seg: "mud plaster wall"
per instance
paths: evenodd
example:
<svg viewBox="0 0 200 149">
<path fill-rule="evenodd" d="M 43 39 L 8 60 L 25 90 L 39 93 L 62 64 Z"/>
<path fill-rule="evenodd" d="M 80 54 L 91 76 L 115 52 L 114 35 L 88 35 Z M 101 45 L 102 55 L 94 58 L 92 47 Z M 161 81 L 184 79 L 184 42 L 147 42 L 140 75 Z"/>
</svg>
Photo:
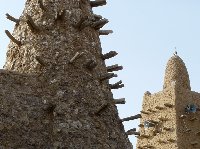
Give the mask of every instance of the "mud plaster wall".
<svg viewBox="0 0 200 149">
<path fill-rule="evenodd" d="M 183 149 L 194 148 L 199 149 L 200 147 L 200 112 L 198 111 L 194 113 L 192 113 L 186 114 L 185 111 L 186 106 L 190 104 L 194 104 L 200 107 L 200 93 L 195 92 L 188 90 L 183 89 L 179 89 L 176 94 L 177 94 L 176 106 L 177 112 L 177 128 L 178 144 L 179 148 Z M 185 115 L 185 117 L 181 119 L 181 115 Z"/>
<path fill-rule="evenodd" d="M 146 148 L 165 149 L 175 149 L 177 148 L 177 144 L 175 142 L 171 142 L 172 138 L 174 140 L 178 139 L 176 137 L 176 113 L 174 108 L 175 102 L 175 94 L 173 86 L 160 92 L 151 95 L 149 92 L 145 93 L 143 101 L 142 110 L 141 114 L 142 114 L 142 118 L 141 119 L 140 124 L 142 124 L 139 131 L 140 132 L 140 136 L 138 136 L 137 149 L 141 148 L 142 149 L 146 147 Z M 144 128 L 144 121 L 148 121 L 146 120 L 152 120 L 158 123 L 153 127 L 148 128 Z M 170 108 L 165 106 L 166 103 L 170 104 L 174 106 Z M 146 114 L 142 113 L 145 112 Z"/>
<path fill-rule="evenodd" d="M 20 47 L 11 41 L 8 47 L 7 60 L 3 71 L 1 74 L 1 86 L 0 93 L 1 113 L 0 117 L 1 123 L 0 144 L 2 148 L 70 148 L 77 149 L 84 148 L 105 149 L 110 148 L 131 149 L 132 146 L 125 133 L 123 125 L 118 115 L 117 109 L 113 101 L 113 96 L 109 85 L 109 81 L 100 79 L 102 75 L 107 74 L 107 70 L 102 55 L 102 51 L 99 38 L 99 31 L 91 27 L 91 23 L 97 21 L 93 14 L 88 0 L 44 0 L 43 4 L 46 10 L 42 10 L 37 0 L 27 0 L 24 10 L 20 18 L 19 24 L 16 24 L 13 34 L 14 37 L 22 43 Z M 27 14 L 31 17 L 37 29 L 31 30 L 27 23 Z M 84 66 L 90 60 L 96 61 L 97 65 L 94 69 L 90 70 Z M 78 51 L 82 56 L 77 59 L 71 64 L 70 61 Z M 82 18 L 86 19 L 83 23 L 85 27 L 76 28 Z M 39 57 L 41 61 L 38 61 L 36 57 Z M 10 71 L 15 71 L 16 75 Z"/>
</svg>

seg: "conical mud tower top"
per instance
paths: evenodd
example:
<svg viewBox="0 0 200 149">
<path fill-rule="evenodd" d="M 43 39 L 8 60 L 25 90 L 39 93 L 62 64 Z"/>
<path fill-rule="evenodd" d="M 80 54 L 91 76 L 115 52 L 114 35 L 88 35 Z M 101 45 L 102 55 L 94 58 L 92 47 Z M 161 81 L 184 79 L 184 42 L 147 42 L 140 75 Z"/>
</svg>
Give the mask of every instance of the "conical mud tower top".
<svg viewBox="0 0 200 149">
<path fill-rule="evenodd" d="M 82 148 L 89 149 L 107 149 L 111 148 L 120 149 L 131 149 L 132 147 L 124 130 L 123 124 L 118 115 L 117 109 L 115 104 L 120 103 L 124 103 L 124 99 L 113 99 L 111 89 L 118 89 L 124 86 L 121 81 L 114 84 L 109 84 L 109 79 L 117 76 L 113 71 L 121 70 L 124 67 L 116 65 L 105 67 L 105 60 L 116 56 L 118 52 L 112 51 L 103 55 L 100 43 L 99 35 L 107 35 L 113 31 L 100 29 L 109 21 L 101 16 L 93 14 L 92 8 L 106 4 L 105 0 L 92 1 L 86 0 L 27 0 L 24 11 L 19 19 L 14 19 L 11 15 L 7 14 L 7 18 L 16 23 L 13 35 L 8 31 L 5 32 L 11 40 L 8 49 L 5 70 L 1 70 L 0 76 L 1 82 L 0 96 L 1 112 L 0 119 L 2 120 L 0 124 L 0 145 L 4 148 L 61 148 L 78 149 Z"/>
<path fill-rule="evenodd" d="M 166 67 L 164 83 L 164 88 L 166 88 L 170 86 L 174 83 L 175 83 L 182 87 L 186 89 L 191 89 L 190 84 L 189 76 L 187 70 L 187 69 L 183 61 L 179 56 L 175 55 L 176 56 L 172 56 L 169 60 Z"/>
</svg>

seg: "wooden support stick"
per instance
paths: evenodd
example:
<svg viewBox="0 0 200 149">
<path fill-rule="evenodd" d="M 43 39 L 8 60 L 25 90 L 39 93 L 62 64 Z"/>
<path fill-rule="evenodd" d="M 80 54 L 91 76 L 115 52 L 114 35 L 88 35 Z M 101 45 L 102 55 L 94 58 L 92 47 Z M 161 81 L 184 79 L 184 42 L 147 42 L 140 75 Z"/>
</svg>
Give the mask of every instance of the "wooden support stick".
<svg viewBox="0 0 200 149">
<path fill-rule="evenodd" d="M 108 103 L 103 103 L 95 112 L 95 113 L 93 114 L 98 115 L 104 110 L 108 107 Z"/>
<path fill-rule="evenodd" d="M 94 18 L 97 20 L 99 20 L 103 18 L 101 15 L 93 14 Z"/>
<path fill-rule="evenodd" d="M 195 146 L 196 145 L 199 143 L 196 141 L 192 142 L 191 141 L 191 145 Z"/>
<path fill-rule="evenodd" d="M 108 73 L 104 75 L 103 74 L 100 78 L 100 81 L 102 81 L 110 79 L 114 77 L 117 77 L 117 74 L 112 73 Z"/>
<path fill-rule="evenodd" d="M 107 69 L 108 72 L 118 71 L 123 69 L 123 66 L 118 66 L 118 64 L 114 64 L 116 65 L 108 66 Z"/>
<path fill-rule="evenodd" d="M 172 139 L 168 139 L 167 141 L 172 142 L 172 143 L 176 141 L 177 140 Z"/>
<path fill-rule="evenodd" d="M 85 21 L 87 18 L 88 17 L 82 17 L 76 25 L 74 25 L 75 28 L 79 30 L 82 30 L 84 27 L 84 25 L 83 25 Z"/>
<path fill-rule="evenodd" d="M 165 108 L 158 106 L 154 107 L 159 110 L 163 110 Z"/>
<path fill-rule="evenodd" d="M 161 121 L 166 121 L 170 119 L 163 117 L 162 117 L 157 118 Z"/>
<path fill-rule="evenodd" d="M 192 121 L 198 120 L 198 118 L 194 117 L 189 120 Z"/>
<path fill-rule="evenodd" d="M 122 122 L 127 121 L 134 120 L 140 118 L 142 118 L 141 114 L 137 114 L 137 115 L 125 118 L 121 119 Z"/>
<path fill-rule="evenodd" d="M 124 87 L 124 83 L 123 85 L 121 79 L 120 81 L 116 82 L 118 83 L 112 84 L 109 85 L 111 89 L 116 89 L 123 88 Z"/>
<path fill-rule="evenodd" d="M 65 15 L 65 11 L 64 10 L 62 11 L 61 12 L 57 14 L 56 19 L 56 21 L 59 21 L 60 19 L 60 21 L 64 19 Z"/>
<path fill-rule="evenodd" d="M 93 23 L 91 27 L 92 27 L 97 30 L 101 28 L 110 21 L 106 20 L 108 19 L 104 19 L 97 21 Z"/>
<path fill-rule="evenodd" d="M 147 111 L 154 113 L 157 111 L 151 109 L 147 109 Z"/>
<path fill-rule="evenodd" d="M 99 30 L 99 35 L 108 35 L 114 32 L 111 30 Z"/>
<path fill-rule="evenodd" d="M 6 12 L 6 17 L 7 19 L 12 21 L 16 23 L 16 24 L 20 24 L 19 23 L 20 20 L 15 18 L 7 13 Z"/>
<path fill-rule="evenodd" d="M 97 65 L 96 61 L 92 60 L 89 60 L 86 64 L 86 68 L 90 70 L 93 70 Z"/>
<path fill-rule="evenodd" d="M 138 127 L 144 127 L 144 125 L 143 124 L 139 124 Z"/>
<path fill-rule="evenodd" d="M 173 105 L 169 103 L 166 103 L 163 105 L 169 108 L 172 108 L 173 106 Z"/>
<path fill-rule="evenodd" d="M 83 52 L 82 53 L 76 52 L 76 53 L 72 58 L 70 61 L 70 63 L 72 63 L 81 56 L 82 56 Z"/>
<path fill-rule="evenodd" d="M 138 135 L 139 137 L 140 133 L 141 132 L 136 132 L 136 129 L 134 128 L 129 130 L 125 133 L 128 135 Z"/>
<path fill-rule="evenodd" d="M 95 7 L 102 6 L 107 4 L 106 0 L 98 0 L 94 1 L 90 1 L 90 3 L 91 7 Z"/>
<path fill-rule="evenodd" d="M 136 128 L 134 128 L 129 130 L 125 133 L 128 135 L 139 135 L 137 131 L 136 133 Z"/>
<path fill-rule="evenodd" d="M 126 103 L 125 98 L 119 98 L 121 99 L 116 99 L 114 100 L 114 104 L 125 104 Z"/>
<path fill-rule="evenodd" d="M 148 115 L 150 113 L 143 111 L 139 111 L 143 114 L 147 114 Z"/>
<path fill-rule="evenodd" d="M 6 35 L 15 43 L 19 46 L 21 46 L 21 41 L 18 40 L 14 38 L 8 30 L 5 30 Z"/>
<path fill-rule="evenodd" d="M 41 9 L 45 11 L 47 9 L 44 7 L 43 0 L 38 0 L 39 5 Z"/>
<path fill-rule="evenodd" d="M 163 129 L 167 131 L 171 131 L 172 129 L 167 127 L 163 127 Z"/>
<path fill-rule="evenodd" d="M 118 53 L 115 51 L 110 51 L 110 52 L 103 55 L 102 54 L 102 59 L 105 60 L 105 59 L 109 59 L 117 55 Z"/>
<path fill-rule="evenodd" d="M 36 56 L 35 58 L 38 62 L 40 65 L 45 66 L 46 64 L 44 60 L 39 56 Z"/>
<path fill-rule="evenodd" d="M 32 16 L 27 15 L 27 21 L 26 21 L 28 25 L 32 32 L 37 31 L 41 30 L 38 28 L 38 27 L 34 22 L 31 17 Z"/>
</svg>

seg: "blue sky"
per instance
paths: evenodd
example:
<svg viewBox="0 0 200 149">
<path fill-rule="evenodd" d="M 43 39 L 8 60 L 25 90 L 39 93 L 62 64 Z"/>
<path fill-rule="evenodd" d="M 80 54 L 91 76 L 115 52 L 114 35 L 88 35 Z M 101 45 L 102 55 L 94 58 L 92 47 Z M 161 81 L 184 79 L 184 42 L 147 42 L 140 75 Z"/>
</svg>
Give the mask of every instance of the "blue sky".
<svg viewBox="0 0 200 149">
<path fill-rule="evenodd" d="M 198 92 L 200 89 L 200 36 L 200 8 L 199 10 L 200 0 L 123 0 L 107 0 L 107 6 L 97 8 L 93 9 L 96 14 L 100 14 L 111 22 L 103 28 L 107 29 L 111 29 L 115 32 L 112 35 L 101 37 L 103 52 L 105 53 L 111 50 L 115 50 L 120 54 L 111 60 L 107 60 L 107 65 L 118 64 L 124 66 L 124 70 L 118 73 L 118 78 L 111 80 L 113 83 L 121 79 L 125 85 L 125 88 L 114 91 L 113 92 L 115 98 L 119 98 L 126 97 L 127 104 L 118 106 L 120 118 L 138 114 L 141 109 L 142 100 L 144 92 L 148 90 L 152 93 L 162 90 L 165 67 L 168 60 L 174 53 L 174 47 L 176 47 L 179 55 L 185 62 L 189 72 L 192 89 Z M 21 0 L 15 1 L 11 0 L 1 1 L 0 10 L 0 42 L 0 68 L 4 65 L 6 54 L 6 50 L 9 40 L 4 33 L 5 28 L 12 31 L 14 24 L 6 19 L 5 14 L 8 13 L 16 17 L 19 17 L 23 9 L 25 0 Z M 139 121 L 133 121 L 124 123 L 126 130 L 137 127 Z M 129 137 L 134 145 L 136 144 L 136 140 L 134 136 Z"/>
</svg>

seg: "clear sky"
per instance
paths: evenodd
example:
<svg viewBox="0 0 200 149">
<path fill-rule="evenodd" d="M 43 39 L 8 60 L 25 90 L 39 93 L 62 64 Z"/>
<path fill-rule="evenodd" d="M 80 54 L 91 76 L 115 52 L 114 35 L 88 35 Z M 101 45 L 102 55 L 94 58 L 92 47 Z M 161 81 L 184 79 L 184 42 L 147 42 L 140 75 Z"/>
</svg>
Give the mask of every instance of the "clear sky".
<svg viewBox="0 0 200 149">
<path fill-rule="evenodd" d="M 118 78 L 111 81 L 113 83 L 121 79 L 125 85 L 125 88 L 117 90 L 113 92 L 115 98 L 119 98 L 126 97 L 127 104 L 118 106 L 119 114 L 121 118 L 138 114 L 141 109 L 143 95 L 146 90 L 154 93 L 162 90 L 165 67 L 168 60 L 174 53 L 174 47 L 176 47 L 179 55 L 185 62 L 189 72 L 192 90 L 199 92 L 200 88 L 200 17 L 200 0 L 118 0 L 107 0 L 107 6 L 97 8 L 93 9 L 96 14 L 100 14 L 111 22 L 103 28 L 107 29 L 111 29 L 115 32 L 111 35 L 102 37 L 101 40 L 104 53 L 114 49 L 120 54 L 116 57 L 107 61 L 107 65 L 118 64 L 124 66 L 124 70 L 118 73 Z M 1 2 L 0 9 L 0 67 L 2 68 L 4 64 L 6 55 L 6 50 L 9 40 L 5 35 L 4 30 L 7 29 L 12 31 L 14 24 L 6 19 L 5 14 L 8 13 L 16 17 L 19 17 L 23 9 L 25 0 L 6 0 Z M 124 123 L 126 130 L 133 128 L 137 128 L 139 121 L 133 121 Z M 135 149 L 136 140 L 134 136 L 130 137 Z"/>
</svg>

